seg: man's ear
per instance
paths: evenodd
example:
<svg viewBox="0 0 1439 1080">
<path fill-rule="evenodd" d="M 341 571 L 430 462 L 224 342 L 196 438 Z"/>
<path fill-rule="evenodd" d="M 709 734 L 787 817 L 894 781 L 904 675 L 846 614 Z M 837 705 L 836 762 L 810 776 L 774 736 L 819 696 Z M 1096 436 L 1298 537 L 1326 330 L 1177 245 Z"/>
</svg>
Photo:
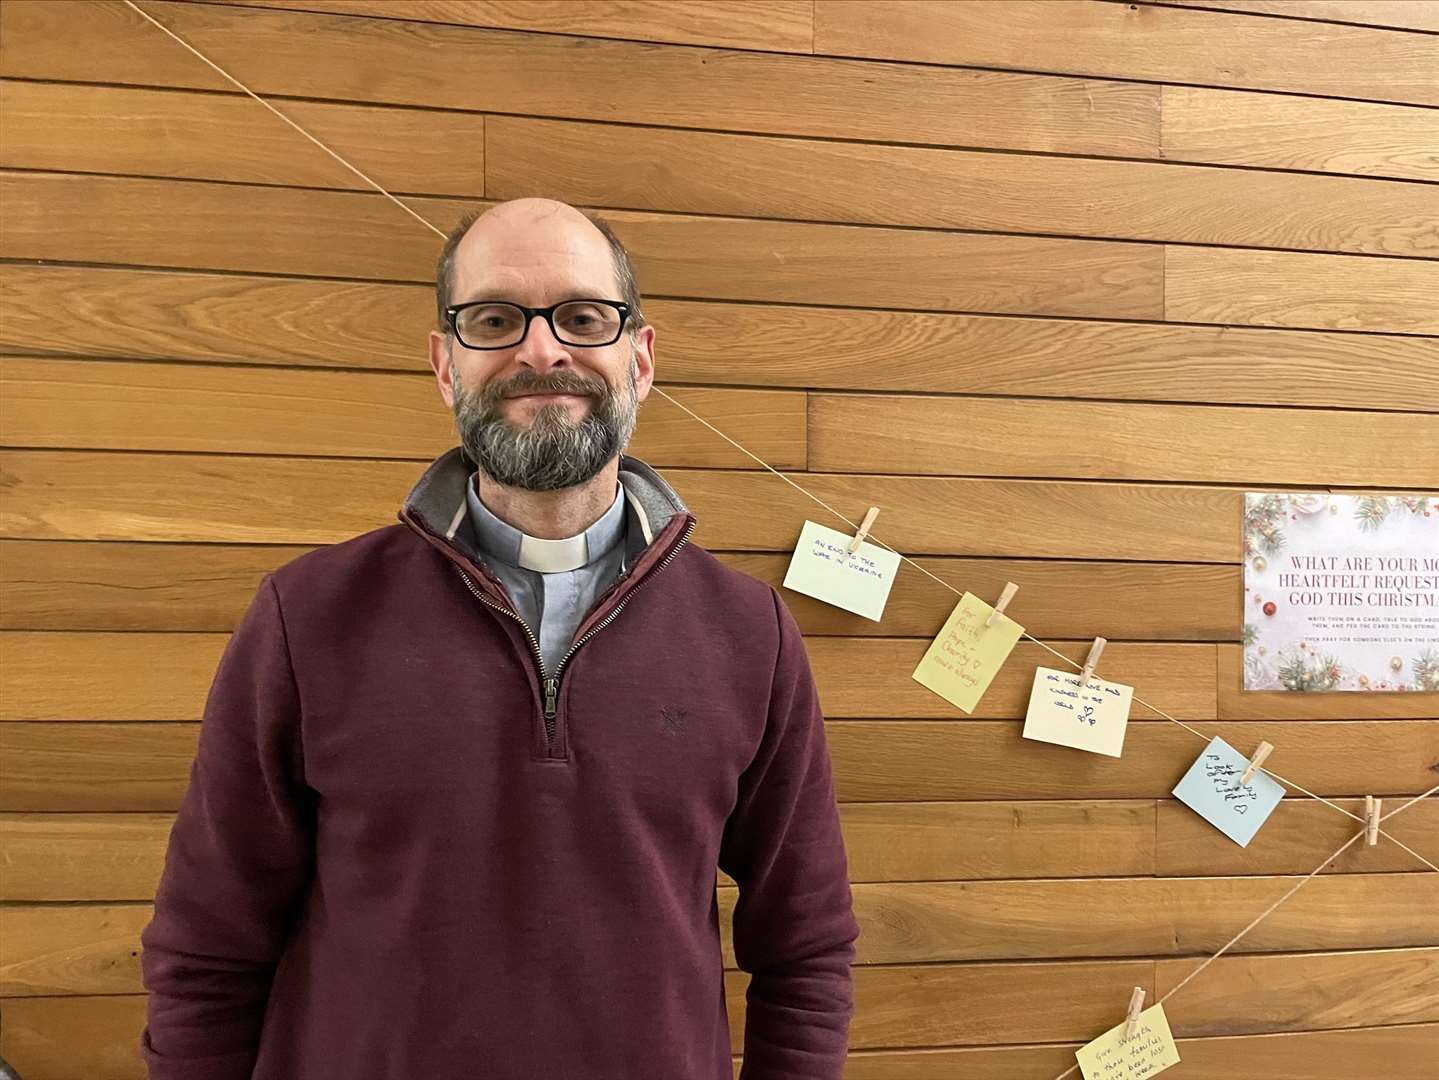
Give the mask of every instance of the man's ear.
<svg viewBox="0 0 1439 1080">
<path fill-rule="evenodd" d="M 636 385 L 636 400 L 642 402 L 646 399 L 654 379 L 654 348 L 655 330 L 653 326 L 646 324 L 637 332 L 635 345 Z"/>
<path fill-rule="evenodd" d="M 449 335 L 433 330 L 429 332 L 429 359 L 443 399 L 451 410 L 454 406 L 454 391 L 452 379 L 452 354 Z"/>
</svg>

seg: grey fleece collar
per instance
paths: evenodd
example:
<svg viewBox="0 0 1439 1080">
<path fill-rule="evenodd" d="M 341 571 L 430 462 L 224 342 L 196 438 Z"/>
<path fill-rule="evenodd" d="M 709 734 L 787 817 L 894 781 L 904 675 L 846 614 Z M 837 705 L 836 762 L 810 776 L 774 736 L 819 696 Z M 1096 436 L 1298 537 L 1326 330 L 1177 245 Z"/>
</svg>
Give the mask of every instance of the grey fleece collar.
<svg viewBox="0 0 1439 1080">
<path fill-rule="evenodd" d="M 479 551 L 465 493 L 469 478 L 477 466 L 460 445 L 447 450 L 429 465 L 407 494 L 404 504 L 430 531 L 455 543 L 472 558 L 479 562 Z M 675 513 L 690 512 L 675 490 L 652 466 L 640 459 L 621 453 L 618 477 L 628 497 L 626 501 L 628 562 L 651 543 Z"/>
</svg>

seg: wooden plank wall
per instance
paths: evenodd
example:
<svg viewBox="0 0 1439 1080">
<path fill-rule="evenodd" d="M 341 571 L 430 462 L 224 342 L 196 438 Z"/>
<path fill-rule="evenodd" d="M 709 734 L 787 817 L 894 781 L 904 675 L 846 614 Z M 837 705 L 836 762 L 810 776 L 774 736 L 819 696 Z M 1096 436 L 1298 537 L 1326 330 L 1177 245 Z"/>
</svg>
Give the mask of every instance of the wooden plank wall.
<svg viewBox="0 0 1439 1080">
<path fill-rule="evenodd" d="M 447 230 L 465 207 L 535 193 L 605 210 L 634 253 L 655 326 L 660 386 L 855 519 L 879 504 L 877 535 L 950 583 L 991 599 L 1016 580 L 1015 618 L 1074 659 L 1103 634 L 1105 673 L 1176 716 L 1243 749 L 1274 742 L 1273 768 L 1344 806 L 1417 794 L 1439 778 L 1437 695 L 1241 695 L 1241 493 L 1252 486 L 1439 490 L 1439 5 L 1429 0 L 918 3 L 250 0 L 225 4 L 140 1 L 145 9 Z M 217 657 L 263 573 L 304 551 L 389 523 L 422 464 L 454 442 L 425 358 L 438 239 L 120 2 L 7 0 L 0 9 L 3 380 L 3 639 L 1 1053 L 29 1080 L 136 1078 L 144 1006 L 137 952 Z M 1352 823 L 1315 800 L 1287 798 L 1250 848 L 1240 849 L 1167 796 L 1203 742 L 1138 706 L 1119 762 L 1024 741 L 1018 735 L 1038 646 L 1022 643 L 972 717 L 948 707 L 908 676 L 955 597 L 906 566 L 880 625 L 786 592 L 804 631 L 824 702 L 861 924 L 850 1067 L 853 1080 L 1047 1080 L 1073 1063 L 1073 1049 L 1121 1018 L 1132 984 L 1161 995 L 1346 839 Z M 1432 1080 L 1439 1051 L 1439 876 L 1383 841 L 1352 849 L 1167 1004 L 1187 1079 L 1360 1077 Z M 700 542 L 736 567 L 778 585 L 803 519 L 826 513 L 657 396 L 648 402 L 632 449 L 662 468 L 697 510 Z M 1395 837 L 1439 863 L 1439 801 L 1390 821 Z M 738 1052 L 744 980 L 728 950 L 731 1018 Z"/>
</svg>

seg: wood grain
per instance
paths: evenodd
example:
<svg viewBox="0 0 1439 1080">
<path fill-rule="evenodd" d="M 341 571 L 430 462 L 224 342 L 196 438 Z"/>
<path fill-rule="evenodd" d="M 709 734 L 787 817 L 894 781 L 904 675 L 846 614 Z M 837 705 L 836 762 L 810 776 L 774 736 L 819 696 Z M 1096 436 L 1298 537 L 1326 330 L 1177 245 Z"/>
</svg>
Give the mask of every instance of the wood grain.
<svg viewBox="0 0 1439 1080">
<path fill-rule="evenodd" d="M 1418 36 L 1360 27 L 1326 26 L 1148 4 L 1120 4 L 1086 0 L 1057 5 L 1038 0 L 973 0 L 959 5 L 937 0 L 902 0 L 886 5 L 886 19 L 875 20 L 869 7 L 836 0 L 815 0 L 815 53 L 1019 70 L 1041 70 L 1093 76 L 1246 88 L 1432 105 L 1439 104 L 1439 74 L 1429 42 Z"/>
</svg>

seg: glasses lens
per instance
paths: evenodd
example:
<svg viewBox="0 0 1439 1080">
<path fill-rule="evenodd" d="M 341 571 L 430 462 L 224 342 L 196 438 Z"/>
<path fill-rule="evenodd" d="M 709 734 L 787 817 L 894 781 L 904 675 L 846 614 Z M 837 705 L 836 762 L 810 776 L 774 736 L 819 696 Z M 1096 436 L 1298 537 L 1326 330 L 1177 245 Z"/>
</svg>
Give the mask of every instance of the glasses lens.
<svg viewBox="0 0 1439 1080">
<path fill-rule="evenodd" d="M 560 341 L 570 344 L 589 346 L 608 344 L 618 339 L 621 323 L 619 309 L 598 301 L 581 300 L 564 303 L 555 310 L 553 318 L 557 336 Z"/>
<path fill-rule="evenodd" d="M 525 323 L 525 315 L 519 308 L 509 304 L 496 302 L 463 308 L 456 316 L 456 324 L 461 341 L 472 347 L 499 347 L 515 343 L 521 339 Z"/>
</svg>

